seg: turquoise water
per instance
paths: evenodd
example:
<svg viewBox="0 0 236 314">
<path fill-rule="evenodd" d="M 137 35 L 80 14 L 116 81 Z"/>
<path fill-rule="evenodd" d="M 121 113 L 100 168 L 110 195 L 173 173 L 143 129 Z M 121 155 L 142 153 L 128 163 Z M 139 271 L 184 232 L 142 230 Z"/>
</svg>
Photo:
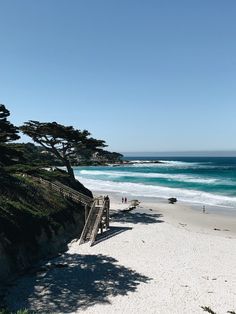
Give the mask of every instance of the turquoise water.
<svg viewBox="0 0 236 314">
<path fill-rule="evenodd" d="M 81 182 L 91 189 L 101 191 L 126 193 L 127 195 L 162 198 L 176 197 L 181 201 L 202 204 L 206 204 L 231 208 L 236 208 L 236 158 L 229 157 L 225 158 L 221 157 L 217 158 L 207 158 L 179 157 L 163 158 L 153 157 L 151 158 L 143 157 L 125 158 L 136 162 L 132 165 L 120 166 L 75 167 L 75 173 Z M 161 164 L 153 163 L 153 160 L 161 160 Z"/>
</svg>

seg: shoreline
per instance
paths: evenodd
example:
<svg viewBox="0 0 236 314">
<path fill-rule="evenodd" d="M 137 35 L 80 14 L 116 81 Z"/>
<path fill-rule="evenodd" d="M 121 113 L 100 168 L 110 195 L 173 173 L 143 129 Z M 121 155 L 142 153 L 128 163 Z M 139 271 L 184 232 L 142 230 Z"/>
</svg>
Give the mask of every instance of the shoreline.
<svg viewBox="0 0 236 314">
<path fill-rule="evenodd" d="M 34 274 L 19 278 L 9 291 L 6 300 L 11 309 L 26 308 L 43 313 L 49 312 L 56 313 L 83 313 L 87 311 L 92 314 L 129 313 L 171 314 L 188 313 L 199 314 L 204 313 L 202 307 L 208 307 L 217 313 L 226 313 L 231 310 L 236 310 L 236 301 L 235 297 L 236 285 L 236 229 L 235 220 L 210 213 L 204 214 L 192 208 L 181 203 L 169 204 L 163 202 L 143 201 L 136 209 L 126 212 L 128 204 L 121 204 L 121 194 L 109 193 L 111 204 L 111 214 L 110 229 L 99 236 L 93 247 L 88 244 L 79 245 L 79 240 L 75 239 L 69 244 L 68 251 L 56 258 L 47 262 Z M 63 265 L 58 269 L 52 265 Z"/>
<path fill-rule="evenodd" d="M 110 229 L 98 238 L 93 247 L 88 244 L 79 245 L 78 238 L 71 242 L 67 252 L 48 262 L 36 274 L 26 276 L 18 280 L 8 293 L 7 298 L 7 304 L 14 310 L 27 307 L 33 311 L 59 313 L 83 313 L 87 311 L 92 314 L 129 313 L 171 314 L 188 313 L 199 314 L 204 313 L 202 307 L 208 307 L 217 313 L 226 313 L 231 310 L 236 310 L 236 301 L 235 297 L 236 285 L 236 239 L 235 219 L 232 226 L 228 225 L 232 219 L 212 214 L 204 214 L 182 204 L 172 204 L 144 201 L 134 210 L 123 212 L 129 205 L 121 203 L 121 194 L 109 194 L 111 202 L 111 216 Z M 213 230 L 213 227 L 223 229 L 227 227 L 232 229 L 228 231 Z M 58 268 L 51 266 L 60 264 L 66 266 Z"/>
<path fill-rule="evenodd" d="M 161 202 L 166 202 L 168 198 L 173 197 L 177 198 L 178 202 L 191 206 L 197 209 L 202 209 L 203 206 L 207 206 L 211 211 L 215 211 L 217 213 L 221 212 L 226 215 L 236 215 L 236 197 L 218 194 L 215 194 L 211 192 L 197 190 L 185 188 L 174 188 L 158 185 L 146 185 L 141 183 L 135 182 L 114 181 L 95 179 L 83 177 L 76 173 L 76 178 L 83 184 L 96 193 L 100 194 L 104 194 L 108 193 L 120 195 L 122 192 L 125 197 L 139 198 L 148 201 L 151 199 Z M 230 201 L 232 203 L 227 203 Z"/>
<path fill-rule="evenodd" d="M 167 217 L 168 217 L 169 221 L 175 225 L 182 224 L 186 224 L 191 226 L 195 231 L 204 233 L 209 232 L 216 233 L 216 232 L 220 235 L 236 237 L 236 214 L 234 213 L 231 215 L 221 211 L 216 212 L 214 207 L 207 206 L 205 214 L 202 212 L 202 208 L 194 204 L 190 204 L 182 202 L 178 202 L 174 204 L 169 204 L 167 200 L 162 199 L 148 198 L 137 198 L 136 195 L 133 199 L 131 196 L 127 200 L 136 199 L 142 201 L 138 208 L 145 209 L 152 208 L 154 212 L 159 212 Z M 108 194 L 111 200 L 111 207 L 113 206 L 117 211 L 119 207 L 120 208 L 127 208 L 129 204 L 122 204 L 121 199 L 123 195 L 118 193 L 110 193 Z M 99 194 L 97 190 L 92 192 L 96 195 Z"/>
</svg>

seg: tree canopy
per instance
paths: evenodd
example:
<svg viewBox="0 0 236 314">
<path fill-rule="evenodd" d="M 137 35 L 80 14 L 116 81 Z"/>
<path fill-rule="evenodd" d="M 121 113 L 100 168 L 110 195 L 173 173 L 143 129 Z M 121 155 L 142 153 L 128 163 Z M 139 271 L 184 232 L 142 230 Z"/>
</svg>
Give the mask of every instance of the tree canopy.
<svg viewBox="0 0 236 314">
<path fill-rule="evenodd" d="M 71 126 L 66 126 L 59 124 L 56 122 L 42 122 L 30 120 L 30 121 L 23 123 L 25 124 L 19 128 L 25 134 L 29 136 L 37 143 L 44 147 L 50 154 L 54 154 L 66 167 L 69 174 L 74 179 L 74 174 L 73 170 L 71 166 L 71 161 L 82 156 L 85 151 L 92 153 L 100 150 L 107 145 L 105 145 L 105 141 L 92 138 L 90 133 L 86 130 L 82 130 L 75 129 Z"/>
<path fill-rule="evenodd" d="M 7 145 L 9 142 L 14 141 L 20 138 L 18 134 L 18 128 L 8 121 L 8 117 L 10 116 L 10 113 L 8 109 L 6 109 L 5 105 L 1 104 L 0 105 L 0 165 L 7 165 L 11 164 L 13 159 L 19 157 L 19 155 L 16 150 L 13 149 Z"/>
<path fill-rule="evenodd" d="M 16 140 L 20 138 L 18 134 L 18 129 L 11 123 L 6 119 L 10 116 L 10 113 L 3 104 L 0 104 L 0 143 L 5 143 Z"/>
</svg>

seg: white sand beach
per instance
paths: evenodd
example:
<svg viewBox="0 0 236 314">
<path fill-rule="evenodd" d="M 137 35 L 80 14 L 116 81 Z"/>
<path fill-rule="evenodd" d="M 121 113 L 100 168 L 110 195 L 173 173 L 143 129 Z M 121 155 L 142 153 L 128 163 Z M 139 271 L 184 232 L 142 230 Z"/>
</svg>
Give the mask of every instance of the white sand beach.
<svg viewBox="0 0 236 314">
<path fill-rule="evenodd" d="M 217 314 L 225 314 L 229 311 L 236 311 L 236 219 L 229 216 L 222 216 L 209 213 L 204 214 L 199 211 L 195 211 L 183 204 L 169 204 L 145 201 L 136 209 L 130 212 L 121 212 L 128 206 L 120 203 L 121 196 L 111 195 L 111 206 L 112 210 L 111 229 L 92 247 L 86 244 L 80 246 L 77 240 L 71 242 L 68 252 L 49 262 L 50 267 L 19 279 L 15 285 L 11 288 L 7 299 L 12 308 L 26 308 L 43 313 L 118 313 L 196 314 L 205 313 L 201 307 L 208 306 Z M 65 266 L 52 267 L 58 263 Z"/>
</svg>

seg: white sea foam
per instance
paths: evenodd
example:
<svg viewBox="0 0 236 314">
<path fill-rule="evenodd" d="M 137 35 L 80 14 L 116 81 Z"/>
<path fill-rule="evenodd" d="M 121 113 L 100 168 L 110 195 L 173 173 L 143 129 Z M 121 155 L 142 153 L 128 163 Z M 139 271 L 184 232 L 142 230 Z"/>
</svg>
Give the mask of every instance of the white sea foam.
<svg viewBox="0 0 236 314">
<path fill-rule="evenodd" d="M 138 164 L 139 163 L 153 163 L 153 161 L 151 160 L 132 160 L 129 162 L 136 163 Z"/>
<path fill-rule="evenodd" d="M 136 183 L 114 182 L 110 181 L 89 179 L 81 177 L 77 178 L 88 188 L 95 191 L 100 191 L 105 193 L 110 191 L 111 192 L 117 192 L 134 196 L 153 197 L 162 198 L 177 197 L 178 200 L 186 202 L 202 204 L 206 204 L 215 206 L 236 207 L 236 197 L 231 197 L 219 195 L 214 194 L 195 190 L 191 190 L 175 188 L 164 187 L 160 186 L 148 185 Z"/>
<path fill-rule="evenodd" d="M 226 166 L 222 165 L 222 166 L 212 164 L 211 162 L 194 162 L 172 161 L 160 160 L 159 159 L 160 163 L 155 163 L 152 161 L 147 161 L 139 160 L 137 161 L 131 161 L 134 163 L 129 165 L 124 165 L 131 168 L 134 167 L 134 168 L 138 168 L 142 167 L 143 168 L 147 167 L 149 168 L 153 167 L 158 168 L 168 168 L 187 169 L 189 168 L 194 169 L 229 169 L 233 168 L 230 166 Z M 123 165 L 119 166 L 123 168 Z"/>
<path fill-rule="evenodd" d="M 109 178 L 126 177 L 130 177 L 151 178 L 155 178 L 166 179 L 181 182 L 197 183 L 208 184 L 230 184 L 228 183 L 230 182 L 221 180 L 213 178 L 206 178 L 181 174 L 156 173 L 131 172 L 126 171 L 98 170 L 81 170 L 80 173 L 81 175 L 90 176 L 106 176 Z"/>
<path fill-rule="evenodd" d="M 200 163 L 196 162 L 188 162 L 180 161 L 176 161 L 172 160 L 174 161 L 168 160 L 169 161 L 165 160 L 158 160 L 162 163 L 163 163 L 171 165 L 195 165 Z"/>
<path fill-rule="evenodd" d="M 189 176 L 180 174 L 176 174 L 158 173 L 147 173 L 139 172 L 119 171 L 112 171 L 106 170 L 108 171 L 98 170 L 82 170 L 79 172 L 83 175 L 101 176 L 118 177 L 135 177 L 154 178 L 158 178 L 177 179 L 183 179 L 194 178 Z"/>
<path fill-rule="evenodd" d="M 154 167 L 161 168 L 165 167 L 172 168 L 194 168 L 203 166 L 200 163 L 194 162 L 173 161 L 160 160 L 159 159 L 160 163 L 156 163 L 152 161 L 143 161 L 139 160 L 137 161 L 132 161 L 133 164 L 130 165 L 130 167 Z"/>
<path fill-rule="evenodd" d="M 196 162 L 191 162 L 177 161 L 165 160 L 161 160 L 157 159 L 159 160 L 132 160 L 129 162 L 136 164 L 136 163 L 139 164 L 151 164 L 149 163 L 157 165 L 163 164 L 168 165 L 189 165 L 200 164 Z"/>
</svg>

